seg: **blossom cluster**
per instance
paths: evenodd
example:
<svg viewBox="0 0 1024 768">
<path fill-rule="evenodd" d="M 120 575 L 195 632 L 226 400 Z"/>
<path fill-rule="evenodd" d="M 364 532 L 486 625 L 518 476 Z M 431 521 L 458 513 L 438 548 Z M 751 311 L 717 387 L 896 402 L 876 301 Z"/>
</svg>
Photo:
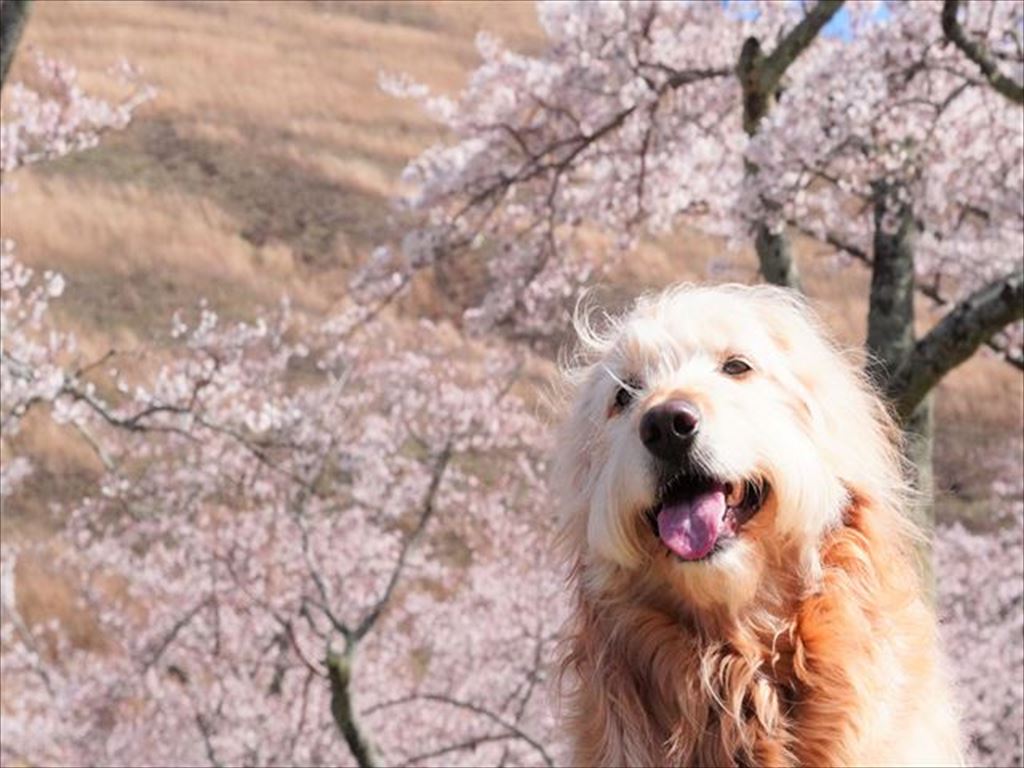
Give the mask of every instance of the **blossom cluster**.
<svg viewBox="0 0 1024 768">
<path fill-rule="evenodd" d="M 64 278 L 48 270 L 36 281 L 33 271 L 19 262 L 15 255 L 15 242 L 4 238 L 0 243 L 0 294 L 3 298 L 0 308 L 0 323 L 5 341 L 0 369 L 0 425 L 7 436 L 17 432 L 21 416 L 34 402 L 52 400 L 65 385 L 65 371 L 59 360 L 60 353 L 74 353 L 74 338 L 48 327 L 46 321 L 50 301 L 64 293 Z M 18 359 L 10 357 L 8 347 L 18 348 Z"/>
<path fill-rule="evenodd" d="M 0 258 L 0 414 L 3 430 L 0 487 L 6 509 L 22 503 L 35 458 L 17 439 L 28 417 L 48 418 L 94 453 L 101 471 L 92 491 L 63 511 L 67 521 L 54 541 L 5 535 L 0 548 L 0 666 L 3 678 L 0 760 L 3 764 L 552 764 L 554 740 L 547 671 L 561 614 L 561 577 L 550 556 L 551 515 L 546 512 L 544 433 L 535 408 L 516 394 L 520 364 L 512 348 L 465 349 L 445 326 L 376 323 L 358 306 L 322 322 L 295 313 L 287 301 L 252 322 L 227 324 L 207 305 L 175 314 L 163 343 L 86 360 L 72 335 L 55 325 L 49 305 L 64 292 L 65 280 L 56 273 L 37 274 L 17 259 L 15 243 L 5 240 Z M 91 146 L 104 130 L 125 127 L 147 90 L 117 107 L 82 93 L 72 69 L 39 60 L 52 91 L 47 98 L 16 84 L 3 128 L 5 170 Z M 40 621 L 27 582 L 40 568 L 75 591 L 74 611 L 94 626 L 90 643 L 76 642 L 61 620 Z"/>
<path fill-rule="evenodd" d="M 1007 466 L 1007 475 L 993 487 L 992 512 L 984 531 L 970 531 L 959 522 L 937 529 L 934 550 L 942 635 L 951 663 L 970 765 L 1017 766 L 1024 762 L 1024 646 L 1021 637 L 1024 617 L 1024 478 L 1019 461 L 1021 445 L 1012 446 L 1018 459 Z"/>
<path fill-rule="evenodd" d="M 851 41 L 820 40 L 795 67 L 793 83 L 747 146 L 746 157 L 759 168 L 737 202 L 737 214 L 755 220 L 768 219 L 776 229 L 792 223 L 823 241 L 829 239 L 866 254 L 871 252 L 876 225 L 893 231 L 904 208 L 916 222 L 915 267 L 920 280 L 951 301 L 1019 266 L 1024 248 L 1024 134 L 1021 130 L 1021 108 L 992 89 L 956 48 L 943 40 L 940 2 L 893 5 L 885 23 L 862 23 Z M 1005 42 L 1006 30 L 1019 30 L 1024 18 L 1018 3 L 973 4 L 967 4 L 969 28 L 991 48 Z M 886 195 L 884 216 L 876 223 L 876 201 Z"/>
<path fill-rule="evenodd" d="M 141 81 L 140 74 L 126 62 L 121 62 L 113 73 L 128 91 L 124 98 L 116 103 L 91 95 L 80 86 L 77 68 L 37 51 L 35 56 L 39 86 L 33 89 L 21 82 L 12 84 L 7 99 L 7 114 L 0 128 L 0 171 L 9 172 L 20 166 L 54 158 L 96 146 L 104 132 L 126 128 L 137 108 L 154 98 L 155 88 Z"/>
<path fill-rule="evenodd" d="M 517 370 L 509 355 L 484 351 L 470 364 L 454 364 L 443 330 L 426 322 L 409 332 L 408 347 L 396 344 L 394 329 L 367 325 L 357 338 L 339 339 L 332 325 L 302 321 L 284 304 L 272 317 L 227 326 L 206 306 L 191 323 L 176 315 L 172 348 L 128 361 L 114 357 L 64 373 L 58 384 L 21 399 L 87 434 L 106 468 L 96 493 L 73 508 L 51 569 L 79 588 L 79 607 L 97 620 L 101 649 L 72 647 L 50 626 L 30 626 L 18 606 L 20 568 L 52 546 L 5 540 L 0 551 L 3 576 L 3 670 L 6 690 L 18 691 L 5 702 L 3 762 L 130 764 L 335 764 L 354 760 L 342 729 L 356 721 L 387 763 L 550 762 L 553 733 L 545 680 L 560 616 L 561 579 L 550 557 L 551 520 L 545 518 L 543 433 L 532 410 L 510 391 Z M 46 284 L 32 289 L 31 273 L 11 258 L 4 300 L 40 321 L 37 335 L 46 338 Z M 3 374 L 14 382 L 39 348 L 26 331 L 4 336 Z M 335 656 L 351 666 L 351 689 L 342 691 L 331 675 Z M 340 696 L 359 714 L 343 717 L 335 711 Z"/>
<path fill-rule="evenodd" d="M 539 58 L 508 51 L 491 35 L 481 34 L 476 42 L 483 61 L 457 99 L 439 97 L 404 76 L 384 76 L 381 84 L 392 94 L 421 100 L 428 112 L 442 123 L 455 141 L 428 149 L 405 169 L 403 180 L 413 191 L 400 203 L 421 215 L 423 226 L 409 235 L 395 252 L 383 252 L 372 268 L 381 275 L 427 265 L 458 248 L 481 249 L 492 277 L 490 294 L 466 318 L 480 328 L 510 320 L 542 333 L 558 324 L 551 313 L 591 275 L 594 260 L 585 258 L 588 247 L 566 248 L 566 241 L 582 223 L 615 233 L 621 247 L 632 243 L 638 221 L 664 230 L 678 213 L 704 211 L 738 182 L 743 167 L 721 151 L 718 124 L 739 123 L 737 89 L 728 57 L 753 22 L 730 17 L 731 23 L 718 25 L 722 13 L 711 4 L 550 3 L 537 8 L 550 48 Z M 786 14 L 780 5 L 768 3 L 759 27 L 777 26 Z M 713 27 L 721 38 L 722 46 L 709 46 L 703 37 Z M 721 51 L 720 60 L 707 62 L 704 50 Z M 691 80 L 684 96 L 673 83 L 681 79 Z"/>
<path fill-rule="evenodd" d="M 919 234 L 915 266 L 931 297 L 943 307 L 1020 264 L 1024 211 L 1020 107 L 991 89 L 974 64 L 943 37 L 940 0 L 902 4 L 849 4 L 849 39 L 821 35 L 787 66 L 767 113 L 749 136 L 744 127 L 744 95 L 736 69 L 746 42 L 756 38 L 767 56 L 771 45 L 800 24 L 812 3 L 545 3 L 537 9 L 548 43 L 540 55 L 517 55 L 486 34 L 477 41 L 483 61 L 457 98 L 442 97 L 404 76 L 387 76 L 382 86 L 395 95 L 418 100 L 453 138 L 412 160 L 403 177 L 410 191 L 400 202 L 418 215 L 418 226 L 398 247 L 380 252 L 367 271 L 379 281 L 413 271 L 465 248 L 478 250 L 493 277 L 489 294 L 466 314 L 471 325 L 486 327 L 509 322 L 537 330 L 553 329 L 565 300 L 597 269 L 605 269 L 642 234 L 665 232 L 682 218 L 739 243 L 760 225 L 777 232 L 788 226 L 814 235 L 869 260 L 876 221 L 872 202 L 883 189 L 894 198 L 879 226 L 891 226 L 896 210 L 908 206 Z M 1020 4 L 970 2 L 961 11 L 967 35 L 996 53 L 1018 80 L 1023 70 Z"/>
</svg>

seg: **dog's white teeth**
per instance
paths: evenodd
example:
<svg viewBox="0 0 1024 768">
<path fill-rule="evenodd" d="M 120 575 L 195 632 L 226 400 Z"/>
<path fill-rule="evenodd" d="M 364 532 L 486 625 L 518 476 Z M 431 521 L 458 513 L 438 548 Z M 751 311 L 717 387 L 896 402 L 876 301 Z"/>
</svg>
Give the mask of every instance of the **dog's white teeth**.
<svg viewBox="0 0 1024 768">
<path fill-rule="evenodd" d="M 727 485 L 727 491 L 726 502 L 728 507 L 737 507 L 743 502 L 745 483 L 737 483 Z"/>
</svg>

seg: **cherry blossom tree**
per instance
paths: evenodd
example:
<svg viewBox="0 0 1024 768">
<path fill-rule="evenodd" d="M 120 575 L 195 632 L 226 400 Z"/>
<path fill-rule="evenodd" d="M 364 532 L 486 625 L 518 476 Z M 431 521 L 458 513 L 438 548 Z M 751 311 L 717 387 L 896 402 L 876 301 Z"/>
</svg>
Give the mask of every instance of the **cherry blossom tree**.
<svg viewBox="0 0 1024 768">
<path fill-rule="evenodd" d="M 223 329 L 209 308 L 190 326 L 175 318 L 176 344 L 150 377 L 131 376 L 120 355 L 75 367 L 53 361 L 48 333 L 39 345 L 29 324 L 42 320 L 57 278 L 51 275 L 35 287 L 8 254 L 4 263 L 5 311 L 27 322 L 9 324 L 4 343 L 4 429 L 13 430 L 33 408 L 48 407 L 51 418 L 82 434 L 106 466 L 98 493 L 74 509 L 56 567 L 81 586 L 82 608 L 96 617 L 107 648 L 82 651 L 21 619 L 17 600 L 18 562 L 33 551 L 4 541 L 4 684 L 18 691 L 4 720 L 4 761 L 118 764 L 374 764 L 488 762 L 551 763 L 551 715 L 543 694 L 548 654 L 558 627 L 561 585 L 547 554 L 550 529 L 534 511 L 544 508 L 542 443 L 531 411 L 508 390 L 516 371 L 507 356 L 484 355 L 468 367 L 443 363 L 451 353 L 428 323 L 415 330 L 413 353 L 395 345 L 392 328 L 361 328 L 360 340 L 339 341 L 348 323 L 303 327 L 285 304 L 276 316 Z M 17 493 L 7 466 L 5 494 Z"/>
<path fill-rule="evenodd" d="M 425 218 L 397 251 L 379 250 L 358 285 L 370 301 L 329 318 L 309 317 L 286 302 L 243 323 L 226 323 L 207 304 L 175 315 L 160 342 L 89 359 L 49 310 L 75 280 L 25 268 L 9 240 L 0 252 L 0 490 L 6 510 L 21 503 L 38 461 L 17 439 L 37 420 L 49 420 L 96 456 L 96 487 L 63 511 L 67 524 L 51 542 L 5 536 L 0 548 L 0 761 L 4 764 L 554 764 L 560 755 L 547 666 L 563 612 L 561 575 L 548 538 L 555 518 L 543 480 L 546 448 L 538 407 L 522 397 L 523 348 L 493 335 L 476 347 L 447 325 L 393 321 L 381 310 L 419 270 L 463 249 L 479 249 L 492 273 L 490 296 L 467 317 L 478 329 L 505 323 L 545 333 L 558 326 L 557 307 L 600 267 L 578 244 L 602 229 L 612 249 L 625 250 L 646 232 L 670 229 L 684 214 L 733 239 L 754 238 L 766 279 L 798 283 L 788 239 L 794 230 L 811 230 L 883 275 L 878 237 L 896 237 L 898 252 L 912 251 L 916 290 L 949 311 L 912 350 L 947 364 L 989 340 L 1014 360 L 1019 340 L 971 330 L 1000 302 L 972 296 L 1014 268 L 1005 256 L 1020 237 L 1020 201 L 1010 193 L 1021 143 L 1012 128 L 1020 22 L 1003 8 L 892 6 L 883 24 L 869 6 L 854 7 L 850 42 L 819 35 L 842 4 L 597 4 L 540 6 L 552 49 L 539 59 L 516 55 L 483 38 L 484 63 L 459 100 L 437 98 L 402 77 L 389 79 L 392 90 L 418 97 L 456 133 L 457 143 L 428 152 L 409 168 L 413 207 Z M 1020 580 L 999 570 L 1021 558 L 1019 487 L 1011 484 L 996 495 L 1015 523 L 993 536 L 944 527 L 936 536 L 941 606 L 962 685 L 975 759 L 997 765 L 1021 761 L 1022 739 L 1003 731 L 1020 712 Z M 42 58 L 39 88 L 11 85 L 1 135 L 5 184 L 24 165 L 89 148 L 107 131 L 125 127 L 151 92 L 136 77 L 123 101 L 113 105 L 83 93 L 71 68 Z M 41 620 L 26 602 L 27 583 L 41 566 L 75 587 L 79 613 L 95 626 L 94 643 L 73 643 L 66 625 Z M 838 65 L 867 78 L 848 93 L 835 87 Z M 927 378 L 944 372 L 924 366 L 904 369 Z M 915 237 L 898 237 L 909 220 Z"/>
<path fill-rule="evenodd" d="M 788 242 L 792 231 L 810 232 L 872 268 L 867 344 L 873 373 L 903 420 L 923 491 L 931 486 L 931 391 L 943 376 L 985 344 L 1022 368 L 1019 322 L 1024 311 L 1021 90 L 1024 61 L 1019 3 L 959 3 L 951 1 L 848 6 L 849 40 L 819 34 L 843 3 L 551 3 L 537 8 L 549 45 L 538 57 L 513 53 L 485 34 L 478 42 L 484 62 L 457 98 L 440 97 L 403 76 L 388 76 L 383 85 L 394 94 L 418 99 L 455 137 L 415 158 L 404 173 L 411 190 L 403 202 L 420 220 L 398 249 L 380 249 L 363 279 L 379 285 L 375 298 L 384 301 L 415 271 L 471 249 L 480 252 L 491 275 L 491 291 L 466 319 L 484 327 L 511 323 L 524 330 L 550 332 L 564 321 L 564 303 L 600 264 L 586 230 L 604 232 L 620 254 L 644 234 L 668 231 L 683 217 L 734 241 L 753 238 L 764 279 L 799 289 L 798 269 Z M 915 337 L 914 294 L 922 294 L 945 313 L 926 335 Z"/>
<path fill-rule="evenodd" d="M 0 258 L 0 422 L 5 443 L 0 478 L 5 507 L 17 503 L 34 466 L 15 441 L 27 419 L 49 418 L 91 449 L 102 468 L 95 491 L 66 511 L 68 521 L 57 543 L 5 537 L 0 548 L 0 655 L 3 690 L 2 763 L 107 764 L 553 764 L 555 743 L 545 677 L 561 613 L 561 580 L 552 561 L 544 484 L 545 446 L 535 409 L 514 392 L 521 365 L 516 351 L 494 346 L 454 357 L 452 333 L 430 323 L 399 327 L 372 320 L 357 308 L 322 321 L 295 313 L 287 303 L 250 323 L 225 325 L 207 305 L 174 316 L 168 338 L 159 345 L 84 359 L 71 334 L 54 325 L 49 305 L 64 293 L 65 279 L 51 271 L 38 275 L 17 260 L 15 244 L 5 240 Z M 3 126 L 7 170 L 88 147 L 103 130 L 124 127 L 132 115 L 81 94 L 65 66 L 43 67 L 55 86 L 49 99 L 14 84 L 13 118 Z M 71 643 L 62 625 L 35 621 L 25 611 L 23 580 L 35 562 L 77 589 L 77 608 L 93 622 L 98 640 L 87 647 Z"/>
<path fill-rule="evenodd" d="M 974 63 L 948 38 L 954 28 L 966 40 L 959 18 L 964 15 L 979 50 L 995 50 L 1024 66 L 1019 44 L 1024 14 L 1019 4 L 999 3 L 962 9 L 952 3 L 895 6 L 888 21 L 859 28 L 852 44 L 831 44 L 832 52 L 808 61 L 800 97 L 782 101 L 748 147 L 747 158 L 762 170 L 741 206 L 775 217 L 776 229 L 789 223 L 829 242 L 873 268 L 866 343 L 872 355 L 870 367 L 907 426 L 910 454 L 923 474 L 922 487 L 930 488 L 931 406 L 929 393 L 943 376 L 987 342 L 1015 365 L 1022 368 L 1019 321 L 1024 311 L 1024 141 L 1021 101 L 976 75 Z M 919 340 L 914 331 L 914 290 L 948 309 L 940 321 Z"/>
</svg>

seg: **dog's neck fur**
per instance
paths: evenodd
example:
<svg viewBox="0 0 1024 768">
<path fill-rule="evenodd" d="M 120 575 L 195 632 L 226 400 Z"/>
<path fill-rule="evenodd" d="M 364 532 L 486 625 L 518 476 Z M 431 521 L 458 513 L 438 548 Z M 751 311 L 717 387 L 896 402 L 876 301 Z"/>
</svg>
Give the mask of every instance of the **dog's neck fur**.
<svg viewBox="0 0 1024 768">
<path fill-rule="evenodd" d="M 929 624 L 917 597 L 916 578 L 877 521 L 855 502 L 847 514 L 847 524 L 827 536 L 819 552 L 825 572 L 816 593 L 807 594 L 807 585 L 786 580 L 785 569 L 768 568 L 758 588 L 758 599 L 740 608 L 691 608 L 670 590 L 635 576 L 609 582 L 596 594 L 588 583 L 583 563 L 574 570 L 579 606 L 565 666 L 579 678 L 574 702 L 577 764 L 748 765 L 842 764 L 864 759 L 858 747 L 870 715 L 845 710 L 856 686 L 885 685 L 864 647 L 885 642 L 884 623 L 909 613 Z M 934 652 L 934 641 L 923 652 Z"/>
</svg>

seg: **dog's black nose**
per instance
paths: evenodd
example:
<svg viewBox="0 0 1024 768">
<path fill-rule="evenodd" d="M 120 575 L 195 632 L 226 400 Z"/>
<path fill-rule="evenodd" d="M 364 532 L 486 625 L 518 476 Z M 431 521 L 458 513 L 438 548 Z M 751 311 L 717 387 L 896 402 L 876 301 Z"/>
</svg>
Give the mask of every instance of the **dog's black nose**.
<svg viewBox="0 0 1024 768">
<path fill-rule="evenodd" d="M 662 403 L 648 410 L 641 419 L 639 429 L 640 438 L 647 449 L 656 457 L 664 461 L 677 462 L 685 457 L 699 429 L 700 413 L 692 403 L 682 399 L 674 399 Z"/>
</svg>

